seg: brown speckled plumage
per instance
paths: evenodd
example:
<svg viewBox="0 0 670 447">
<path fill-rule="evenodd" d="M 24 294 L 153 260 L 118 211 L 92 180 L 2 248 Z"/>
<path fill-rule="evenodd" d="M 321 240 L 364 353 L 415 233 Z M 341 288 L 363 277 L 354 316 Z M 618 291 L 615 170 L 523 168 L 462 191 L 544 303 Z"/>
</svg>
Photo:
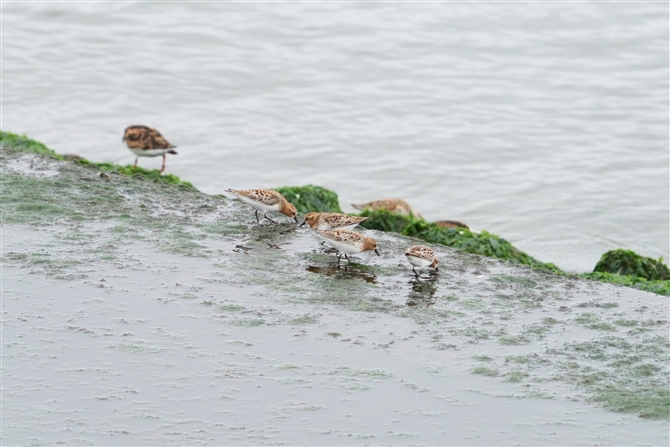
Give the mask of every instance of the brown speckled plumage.
<svg viewBox="0 0 670 447">
<path fill-rule="evenodd" d="M 124 133 L 123 142 L 125 142 L 130 149 L 140 150 L 163 149 L 171 149 L 176 147 L 168 142 L 160 133 L 159 131 L 154 128 L 142 125 L 134 125 L 126 128 Z M 176 151 L 168 151 L 168 153 L 176 154 Z"/>
<path fill-rule="evenodd" d="M 379 254 L 376 241 L 372 238 L 364 236 L 357 232 L 346 230 L 315 230 L 324 237 L 327 243 L 335 248 L 339 252 L 338 257 L 338 265 L 342 255 L 349 261 L 348 254 L 354 254 L 366 251 L 374 251 L 379 257 Z"/>
<path fill-rule="evenodd" d="M 412 208 L 405 200 L 396 198 L 390 198 L 388 199 L 383 199 L 362 204 L 352 204 L 353 207 L 360 210 L 368 209 L 375 210 L 387 210 L 391 212 L 405 215 L 409 215 L 411 213 L 415 216 L 420 218 L 422 216 Z"/>
<path fill-rule="evenodd" d="M 134 125 L 126 128 L 124 134 L 122 141 L 126 143 L 129 149 L 136 157 L 133 167 L 134 169 L 137 165 L 139 157 L 153 157 L 162 156 L 163 160 L 160 172 L 164 172 L 166 164 L 166 154 L 178 154 L 172 148 L 177 147 L 172 145 L 155 129 L 147 126 L 139 125 Z"/>
<path fill-rule="evenodd" d="M 423 245 L 416 245 L 407 249 L 405 255 L 412 266 L 414 272 L 417 277 L 419 276 L 415 269 L 417 267 L 421 268 L 430 267 L 438 270 L 438 260 L 433 250 Z"/>
<path fill-rule="evenodd" d="M 136 126 L 127 126 L 123 136 L 123 141 L 127 144 L 130 149 L 136 149 L 146 151 L 152 149 L 171 149 L 177 147 L 172 145 L 161 133 L 152 127 L 138 125 Z M 169 151 L 170 154 L 176 154 L 176 151 Z"/>
<path fill-rule="evenodd" d="M 446 220 L 442 220 L 444 221 L 438 221 L 434 223 L 438 225 L 439 226 L 445 228 L 462 228 L 469 229 L 468 225 L 462 222 L 458 221 Z"/>
<path fill-rule="evenodd" d="M 306 214 L 303 224 L 306 223 L 314 230 L 321 230 L 352 229 L 360 223 L 369 217 L 362 217 L 346 215 L 347 214 L 325 212 L 321 213 L 311 212 Z"/>
<path fill-rule="evenodd" d="M 267 189 L 256 189 L 242 190 L 226 189 L 225 191 L 239 198 L 256 209 L 264 212 L 274 211 L 279 212 L 295 219 L 296 223 L 298 222 L 297 217 L 297 211 L 294 205 L 288 202 L 280 192 Z M 272 221 L 266 214 L 264 217 Z M 257 221 L 259 216 L 256 214 Z"/>
</svg>

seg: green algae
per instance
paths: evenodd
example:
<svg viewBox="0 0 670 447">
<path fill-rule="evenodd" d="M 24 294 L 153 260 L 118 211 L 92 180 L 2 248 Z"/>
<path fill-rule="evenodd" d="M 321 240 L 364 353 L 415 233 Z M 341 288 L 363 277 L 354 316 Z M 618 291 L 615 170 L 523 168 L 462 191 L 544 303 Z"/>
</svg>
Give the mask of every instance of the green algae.
<svg viewBox="0 0 670 447">
<path fill-rule="evenodd" d="M 562 321 L 538 313 L 533 323 L 531 311 L 537 309 L 541 312 L 551 310 L 558 298 L 552 288 L 576 282 L 568 277 L 507 265 L 461 253 L 454 254 L 455 264 L 476 268 L 478 279 L 476 290 L 471 290 L 456 269 L 447 268 L 434 280 L 415 282 L 410 273 L 381 257 L 382 267 L 357 263 L 336 267 L 332 256 L 319 253 L 309 231 L 295 232 L 295 225 L 244 225 L 249 213 L 231 208 L 221 223 L 212 224 L 211 218 L 221 219 L 216 207 L 224 200 L 171 185 L 158 184 L 126 176 L 99 177 L 99 171 L 68 162 L 61 172 L 63 179 L 22 177 L 31 187 L 34 200 L 47 200 L 60 211 L 45 218 L 50 222 L 64 222 L 67 229 L 59 238 L 65 243 L 76 246 L 81 258 L 70 257 L 69 252 L 57 258 L 62 261 L 77 260 L 78 264 L 63 265 L 69 269 L 81 268 L 98 247 L 105 247 L 105 253 L 117 254 L 113 240 L 108 247 L 94 242 L 110 231 L 117 241 L 125 236 L 148 242 L 162 252 L 173 253 L 172 243 L 187 243 L 186 250 L 174 253 L 189 256 L 197 251 L 207 258 L 223 258 L 213 268 L 220 267 L 217 277 L 237 285 L 266 285 L 272 300 L 283 303 L 312 303 L 363 312 L 385 312 L 417 319 L 418 323 L 440 328 L 445 332 L 432 337 L 464 336 L 484 349 L 490 345 L 510 350 L 521 344 L 523 352 L 536 348 L 529 343 L 546 337 Z M 585 392 L 587 399 L 614 411 L 630 412 L 649 418 L 663 418 L 664 396 L 654 397 L 653 392 L 668 382 L 661 362 L 667 361 L 667 348 L 659 343 L 657 352 L 637 353 L 637 345 L 646 342 L 633 340 L 619 349 L 633 354 L 613 353 L 601 348 L 598 352 L 590 346 L 554 348 L 564 353 L 550 352 L 503 364 L 489 350 L 488 372 L 478 370 L 477 374 L 521 387 L 551 380 L 566 382 Z M 264 311 L 262 316 L 250 301 L 247 308 L 229 302 L 212 300 L 211 310 L 248 311 L 216 320 L 252 332 L 274 329 L 280 324 L 306 324 L 298 329 L 309 329 L 305 311 L 292 309 L 282 315 Z M 616 326 L 621 336 L 629 329 L 652 327 L 649 319 L 636 319 L 611 310 L 616 305 L 588 296 L 586 306 L 597 316 L 591 323 L 603 322 Z M 348 373 L 355 378 L 336 378 L 337 387 L 348 391 L 365 390 L 371 388 L 359 379 L 376 380 L 365 373 Z M 24 222 L 34 225 L 41 213 L 39 209 L 18 207 L 16 200 L 8 209 L 10 217 L 20 213 Z M 400 236 L 384 238 L 387 253 L 401 253 L 409 240 Z M 400 304 L 408 293 L 415 302 L 428 302 L 438 289 L 441 297 L 434 305 L 409 308 Z M 129 352 L 154 352 L 155 347 L 129 342 L 116 348 Z M 501 321 L 508 315 L 524 315 L 525 326 L 515 326 Z M 570 316 L 561 316 L 571 326 L 592 338 L 596 332 L 587 331 Z M 510 397 L 547 397 L 542 390 L 531 389 Z M 18 179 L 15 184 L 18 191 L 6 192 L 17 200 L 26 191 Z M 222 240 L 230 242 L 225 253 L 215 251 L 212 245 Z M 448 349 L 455 345 L 431 342 L 433 349 Z M 35 257 L 36 266 L 45 265 L 45 257 Z M 248 248 L 229 253 L 236 243 Z M 77 219 L 93 223 L 88 230 Z M 2 181 L 18 176 L 5 172 Z M 460 285 L 451 290 L 446 282 Z M 93 237 L 91 231 L 96 229 L 101 233 Z M 202 260 L 184 260 L 185 264 Z M 122 255 L 124 263 L 130 253 Z"/>
<path fill-rule="evenodd" d="M 110 172 L 116 172 L 124 175 L 133 176 L 137 176 L 144 179 L 172 184 L 187 188 L 195 189 L 191 182 L 183 181 L 177 176 L 173 174 L 163 174 L 158 170 L 149 170 L 138 167 L 134 168 L 130 165 L 125 166 L 109 163 L 102 163 L 92 162 L 85 159 L 78 159 L 73 162 L 83 164 L 83 165 L 96 166 L 104 171 Z M 24 152 L 45 155 L 58 160 L 65 160 L 65 158 L 43 144 L 37 141 L 30 139 L 24 135 L 18 135 L 13 133 L 0 130 L 0 145 L 4 148 L 10 148 Z"/>
<path fill-rule="evenodd" d="M 318 322 L 317 318 L 311 315 L 301 315 L 301 316 L 290 318 L 286 321 L 287 324 L 292 325 L 308 325 L 313 324 Z"/>
<path fill-rule="evenodd" d="M 667 266 L 663 263 L 663 258 L 656 260 L 652 258 L 642 256 L 630 250 L 617 249 L 609 251 L 603 254 L 595 267 L 593 272 L 600 272 L 616 274 L 624 276 L 629 276 L 638 277 L 653 281 L 670 279 L 670 271 Z"/>
<path fill-rule="evenodd" d="M 111 172 L 116 172 L 121 174 L 143 179 L 171 184 L 191 189 L 196 189 L 190 182 L 181 180 L 177 175 L 169 173 L 165 174 L 161 173 L 158 169 L 147 170 L 138 166 L 136 167 L 129 165 L 124 166 L 111 163 L 104 163 L 92 162 L 84 159 L 74 161 L 77 163 L 96 166 L 104 171 Z"/>
<path fill-rule="evenodd" d="M 602 282 L 605 282 L 641 290 L 657 294 L 659 295 L 670 296 L 670 280 L 648 280 L 642 277 L 628 276 L 612 273 L 603 272 L 583 273 L 580 276 Z"/>
<path fill-rule="evenodd" d="M 430 243 L 444 245 L 474 254 L 512 261 L 557 272 L 561 272 L 555 265 L 541 262 L 514 247 L 513 245 L 504 239 L 485 231 L 477 233 L 465 228 L 444 228 L 411 215 L 401 215 L 385 210 L 372 210 L 366 209 L 359 216 L 370 217 L 359 225 L 365 228 L 388 232 L 393 232 L 420 239 Z"/>
<path fill-rule="evenodd" d="M 597 403 L 612 411 L 637 414 L 641 417 L 653 419 L 670 419 L 670 408 L 669 379 L 666 366 L 669 359 L 668 348 L 669 342 L 667 338 L 658 336 L 636 339 L 625 339 L 613 336 L 603 336 L 590 341 L 578 341 L 566 343 L 560 347 L 547 349 L 548 356 L 541 356 L 535 353 L 525 355 L 507 356 L 503 364 L 498 365 L 499 369 L 487 368 L 478 372 L 485 375 L 488 370 L 498 372 L 502 381 L 517 383 L 530 383 L 556 380 L 566 382 L 588 392 L 587 400 Z M 538 371 L 545 370 L 548 365 L 559 373 L 549 377 L 536 375 Z"/>
<path fill-rule="evenodd" d="M 24 152 L 41 154 L 60 160 L 64 160 L 64 157 L 58 154 L 54 151 L 50 149 L 44 144 L 34 140 L 30 139 L 25 135 L 18 135 L 13 133 L 0 130 L 0 146 L 4 147 L 10 147 Z"/>
<path fill-rule="evenodd" d="M 383 210 L 365 210 L 359 215 L 371 217 L 360 225 L 365 228 L 397 233 L 423 240 L 430 243 L 444 245 L 474 254 L 515 262 L 561 274 L 565 273 L 551 263 L 543 263 L 519 250 L 506 240 L 485 230 L 478 234 L 466 228 L 443 228 L 412 215 L 406 216 Z M 670 297 L 670 270 L 659 260 L 644 257 L 629 250 L 613 250 L 604 254 L 592 273 L 586 273 L 579 276 L 630 287 Z M 337 194 L 321 186 L 308 185 L 276 188 L 303 214 L 312 211 L 325 212 L 341 212 Z M 183 188 L 195 190 L 192 184 L 173 174 L 162 174 L 157 170 L 147 170 L 140 167 L 125 166 L 108 163 L 96 163 L 81 158 L 77 163 L 102 171 L 101 177 L 109 179 L 107 172 L 128 176 L 161 184 L 170 184 Z M 22 202 L 7 222 L 19 223 L 21 219 L 20 212 L 39 222 L 47 223 L 53 217 L 62 215 L 65 210 L 63 206 L 34 196 L 29 188 L 24 188 L 22 198 L 6 197 L 6 201 L 18 200 Z M 3 148 L 44 155 L 61 160 L 65 158 L 39 142 L 10 132 L 0 131 L 0 144 Z M 182 240 L 164 243 L 169 252 L 188 254 L 192 256 L 203 256 L 197 243 Z M 202 229 L 208 233 L 237 234 L 245 232 L 244 226 L 234 227 L 213 223 Z M 100 194 L 94 204 L 99 201 L 120 200 L 117 194 Z M 88 217 L 83 213 L 70 213 L 69 219 L 83 221 Z M 13 186 L 11 179 L 2 186 Z M 130 214 L 121 214 L 130 218 Z"/>
<path fill-rule="evenodd" d="M 338 195 L 334 192 L 322 187 L 309 184 L 305 186 L 295 186 L 274 188 L 274 190 L 282 194 L 288 201 L 294 205 L 299 213 L 305 214 L 309 212 L 330 212 L 343 213 L 339 205 Z"/>
<path fill-rule="evenodd" d="M 471 372 L 474 374 L 482 375 L 488 377 L 496 377 L 500 374 L 496 370 L 486 367 L 480 366 L 472 369 Z"/>
<path fill-rule="evenodd" d="M 663 258 L 656 260 L 652 258 L 642 256 L 630 250 L 617 249 L 604 253 L 592 272 L 583 274 L 580 276 L 600 281 L 630 287 L 670 297 L 670 270 L 663 262 Z"/>
</svg>

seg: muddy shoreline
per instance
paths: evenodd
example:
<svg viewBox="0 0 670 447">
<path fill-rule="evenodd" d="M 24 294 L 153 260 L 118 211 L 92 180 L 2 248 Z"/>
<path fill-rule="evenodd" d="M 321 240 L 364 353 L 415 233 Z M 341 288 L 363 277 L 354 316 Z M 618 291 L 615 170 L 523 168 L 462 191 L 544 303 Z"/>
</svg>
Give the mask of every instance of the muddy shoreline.
<svg viewBox="0 0 670 447">
<path fill-rule="evenodd" d="M 3 341 L 5 408 L 3 439 L 6 444 L 107 443 L 182 444 L 496 444 L 667 444 L 669 342 L 667 297 L 564 275 L 433 245 L 441 261 L 440 273 L 430 281 L 416 281 L 399 253 L 417 240 L 392 233 L 364 230 L 378 240 L 382 257 L 359 255 L 354 263 L 338 270 L 333 257 L 321 252 L 320 240 L 310 231 L 287 221 L 278 225 L 250 223 L 252 214 L 243 204 L 184 187 L 102 171 L 97 168 L 6 148 L 2 154 L 3 220 Z"/>
</svg>

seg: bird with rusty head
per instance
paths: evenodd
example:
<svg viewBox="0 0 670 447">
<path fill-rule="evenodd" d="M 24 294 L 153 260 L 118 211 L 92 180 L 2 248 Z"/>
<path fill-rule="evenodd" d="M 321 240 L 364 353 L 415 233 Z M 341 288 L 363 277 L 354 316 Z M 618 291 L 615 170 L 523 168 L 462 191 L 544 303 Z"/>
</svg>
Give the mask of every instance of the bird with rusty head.
<svg viewBox="0 0 670 447">
<path fill-rule="evenodd" d="M 243 202 L 248 204 L 255 208 L 255 215 L 258 223 L 260 220 L 258 214 L 259 211 L 263 212 L 264 218 L 276 224 L 276 222 L 267 216 L 267 212 L 278 212 L 294 219 L 296 223 L 299 223 L 297 216 L 297 211 L 294 205 L 288 202 L 283 195 L 276 191 L 265 189 L 257 189 L 241 190 L 227 189 L 224 191 L 238 198 Z"/>
<path fill-rule="evenodd" d="M 433 268 L 438 272 L 438 259 L 434 251 L 428 247 L 421 245 L 416 245 L 407 249 L 405 255 L 412 266 L 413 271 L 417 278 L 421 275 L 415 269 L 417 268 L 421 271 L 425 268 Z"/>
<path fill-rule="evenodd" d="M 367 251 L 373 251 L 380 257 L 376 242 L 373 238 L 364 236 L 357 232 L 346 230 L 315 230 L 324 238 L 326 242 L 338 251 L 337 257 L 339 266 L 342 255 L 351 263 L 348 254 L 355 254 Z"/>
</svg>

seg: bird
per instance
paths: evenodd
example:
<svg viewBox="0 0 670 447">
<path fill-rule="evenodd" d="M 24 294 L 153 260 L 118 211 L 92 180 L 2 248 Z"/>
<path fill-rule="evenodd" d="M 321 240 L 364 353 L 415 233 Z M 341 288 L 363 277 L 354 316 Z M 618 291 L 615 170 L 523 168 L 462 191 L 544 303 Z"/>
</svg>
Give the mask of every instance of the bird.
<svg viewBox="0 0 670 447">
<path fill-rule="evenodd" d="M 164 173 L 166 162 L 166 154 L 178 154 L 172 149 L 177 147 L 171 144 L 161 135 L 159 131 L 154 128 L 142 125 L 132 125 L 125 129 L 122 141 L 126 143 L 129 149 L 136 157 L 133 168 L 137 167 L 139 157 L 150 157 L 163 156 L 163 161 L 160 173 Z"/>
<path fill-rule="evenodd" d="M 348 230 L 315 230 L 324 238 L 326 242 L 338 251 L 337 257 L 339 266 L 342 255 L 351 263 L 348 254 L 355 254 L 367 251 L 374 251 L 379 257 L 380 255 L 377 249 L 377 242 L 372 238 L 366 237 L 356 232 Z"/>
<path fill-rule="evenodd" d="M 421 271 L 423 268 L 430 267 L 438 271 L 438 260 L 433 250 L 423 245 L 416 245 L 407 249 L 405 255 L 412 266 L 413 271 L 418 279 L 420 275 L 416 270 L 417 266 Z"/>
<path fill-rule="evenodd" d="M 405 200 L 397 198 L 388 198 L 361 204 L 352 204 L 353 207 L 359 210 L 371 209 L 372 210 L 387 210 L 391 212 L 406 215 L 412 214 L 418 218 L 422 218 L 421 214 L 414 210 Z"/>
<path fill-rule="evenodd" d="M 245 203 L 249 204 L 256 209 L 255 214 L 257 222 L 261 222 L 257 213 L 262 210 L 264 218 L 276 224 L 276 222 L 267 216 L 267 212 L 279 212 L 295 219 L 295 223 L 299 223 L 297 216 L 297 211 L 294 205 L 288 202 L 280 192 L 267 189 L 256 189 L 242 190 L 226 189 L 225 191 L 235 196 Z"/>
<path fill-rule="evenodd" d="M 439 221 L 435 222 L 435 224 L 443 228 L 462 228 L 469 229 L 468 225 L 462 222 L 458 221 L 446 220 L 441 220 L 443 221 Z"/>
<path fill-rule="evenodd" d="M 300 225 L 301 227 L 307 223 L 312 230 L 352 230 L 359 224 L 370 217 L 361 217 L 338 213 L 324 212 L 310 212 L 305 215 L 304 222 Z"/>
</svg>

